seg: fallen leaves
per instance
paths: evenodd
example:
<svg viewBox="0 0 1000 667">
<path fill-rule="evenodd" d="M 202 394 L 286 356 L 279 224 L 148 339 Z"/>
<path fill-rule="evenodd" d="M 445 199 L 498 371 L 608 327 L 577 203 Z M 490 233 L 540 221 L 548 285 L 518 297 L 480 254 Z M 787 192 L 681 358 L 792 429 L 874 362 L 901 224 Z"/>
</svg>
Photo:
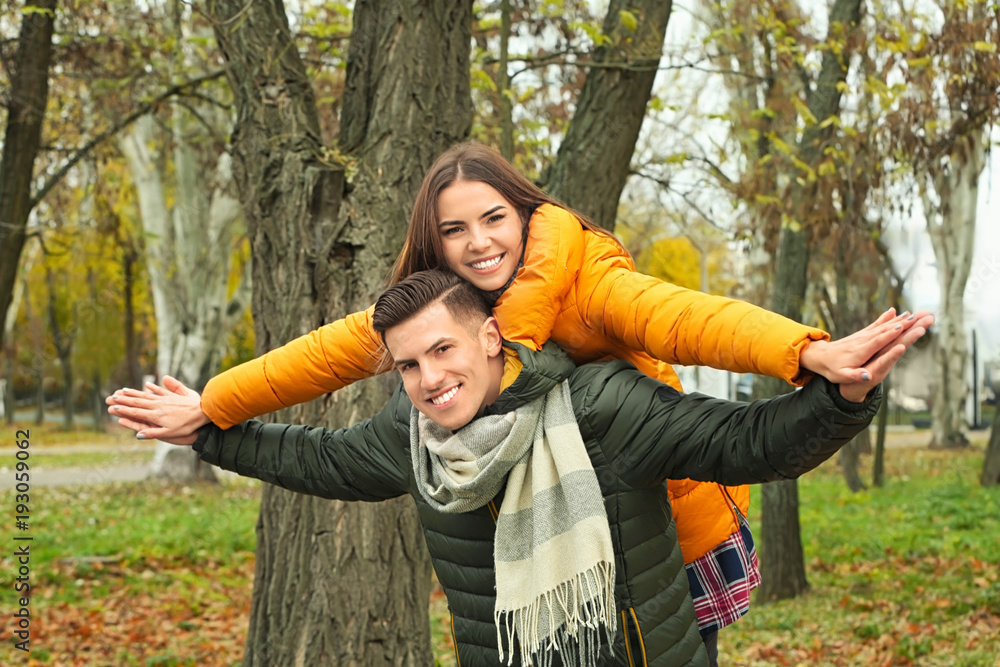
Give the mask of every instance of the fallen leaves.
<svg viewBox="0 0 1000 667">
<path fill-rule="evenodd" d="M 158 559 L 130 564 L 103 564 L 80 577 L 71 566 L 56 565 L 55 581 L 82 581 L 81 604 L 63 601 L 50 603 L 56 583 L 39 584 L 36 594 L 38 613 L 32 626 L 32 653 L 42 649 L 49 659 L 36 664 L 54 664 L 70 666 L 102 664 L 149 664 L 196 665 L 208 667 L 233 665 L 241 659 L 247 631 L 254 568 L 252 556 L 233 563 L 203 563 L 198 566 L 180 559 Z M 195 587 L 181 584 L 194 576 L 203 585 Z"/>
</svg>

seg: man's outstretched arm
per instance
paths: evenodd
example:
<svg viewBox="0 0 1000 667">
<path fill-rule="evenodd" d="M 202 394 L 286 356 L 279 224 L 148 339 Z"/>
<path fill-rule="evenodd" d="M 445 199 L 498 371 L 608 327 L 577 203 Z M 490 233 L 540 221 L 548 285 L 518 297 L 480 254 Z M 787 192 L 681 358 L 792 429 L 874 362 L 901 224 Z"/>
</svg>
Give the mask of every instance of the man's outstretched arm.
<svg viewBox="0 0 1000 667">
<path fill-rule="evenodd" d="M 576 383 L 585 390 L 574 392 L 574 404 L 582 414 L 590 414 L 580 427 L 594 429 L 612 466 L 623 480 L 634 486 L 652 486 L 667 478 L 690 478 L 733 485 L 797 477 L 830 457 L 867 425 L 877 411 L 880 394 L 876 388 L 907 349 L 923 334 L 933 319 L 929 316 L 877 351 L 866 365 L 869 379 L 835 386 L 822 378 L 816 378 L 804 389 L 778 398 L 746 404 L 734 403 L 695 394 L 685 395 L 641 375 L 626 365 L 609 377 L 598 370 L 580 369 Z"/>
<path fill-rule="evenodd" d="M 194 434 L 169 440 L 174 445 L 193 445 L 203 460 L 241 475 L 257 478 L 290 490 L 326 498 L 378 501 L 407 493 L 410 467 L 408 429 L 409 403 L 398 388 L 388 406 L 371 419 L 347 429 L 329 429 L 248 421 L 226 430 L 209 423 Z M 166 377 L 163 386 L 147 385 L 156 398 L 156 408 L 167 420 L 199 403 L 200 395 L 175 379 Z M 116 401 L 110 401 L 109 413 L 118 417 L 120 425 L 139 431 L 145 426 L 142 420 L 149 410 L 150 394 L 142 392 L 120 393 Z"/>
</svg>

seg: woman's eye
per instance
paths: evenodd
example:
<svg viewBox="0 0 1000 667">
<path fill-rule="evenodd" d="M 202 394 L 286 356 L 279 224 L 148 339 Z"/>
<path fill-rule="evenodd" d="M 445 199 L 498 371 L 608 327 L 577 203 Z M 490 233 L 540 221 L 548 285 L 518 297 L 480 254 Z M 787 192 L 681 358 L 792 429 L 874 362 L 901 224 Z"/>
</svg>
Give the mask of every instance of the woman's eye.
<svg viewBox="0 0 1000 667">
<path fill-rule="evenodd" d="M 443 230 L 442 234 L 446 236 L 454 235 L 454 234 L 459 232 L 463 229 L 459 227 L 450 227 Z"/>
<path fill-rule="evenodd" d="M 505 215 L 501 213 L 492 216 L 488 218 L 488 222 L 493 223 L 503 220 L 505 217 Z"/>
</svg>

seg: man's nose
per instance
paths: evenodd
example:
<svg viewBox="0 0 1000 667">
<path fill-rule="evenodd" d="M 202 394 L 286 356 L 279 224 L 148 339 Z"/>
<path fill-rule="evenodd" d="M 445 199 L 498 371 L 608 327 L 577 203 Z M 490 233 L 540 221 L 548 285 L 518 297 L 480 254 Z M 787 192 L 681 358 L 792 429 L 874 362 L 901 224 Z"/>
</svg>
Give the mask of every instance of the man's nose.
<svg viewBox="0 0 1000 667">
<path fill-rule="evenodd" d="M 435 364 L 423 364 L 421 367 L 421 387 L 426 391 L 433 390 L 439 388 L 443 382 L 445 374 L 442 369 Z"/>
</svg>

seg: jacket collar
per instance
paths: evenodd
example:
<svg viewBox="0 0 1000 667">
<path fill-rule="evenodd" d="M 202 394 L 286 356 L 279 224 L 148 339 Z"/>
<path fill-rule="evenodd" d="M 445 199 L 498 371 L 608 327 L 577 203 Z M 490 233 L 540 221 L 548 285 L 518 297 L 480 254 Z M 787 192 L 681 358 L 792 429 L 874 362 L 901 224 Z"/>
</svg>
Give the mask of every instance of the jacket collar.
<svg viewBox="0 0 1000 667">
<path fill-rule="evenodd" d="M 505 341 L 504 345 L 517 353 L 522 364 L 522 368 L 516 379 L 503 391 L 494 403 L 487 407 L 484 414 L 506 414 L 529 402 L 544 396 L 556 385 L 566 379 L 575 369 L 575 364 L 558 345 L 550 341 L 545 344 L 542 349 L 536 352 L 521 344 Z"/>
</svg>

